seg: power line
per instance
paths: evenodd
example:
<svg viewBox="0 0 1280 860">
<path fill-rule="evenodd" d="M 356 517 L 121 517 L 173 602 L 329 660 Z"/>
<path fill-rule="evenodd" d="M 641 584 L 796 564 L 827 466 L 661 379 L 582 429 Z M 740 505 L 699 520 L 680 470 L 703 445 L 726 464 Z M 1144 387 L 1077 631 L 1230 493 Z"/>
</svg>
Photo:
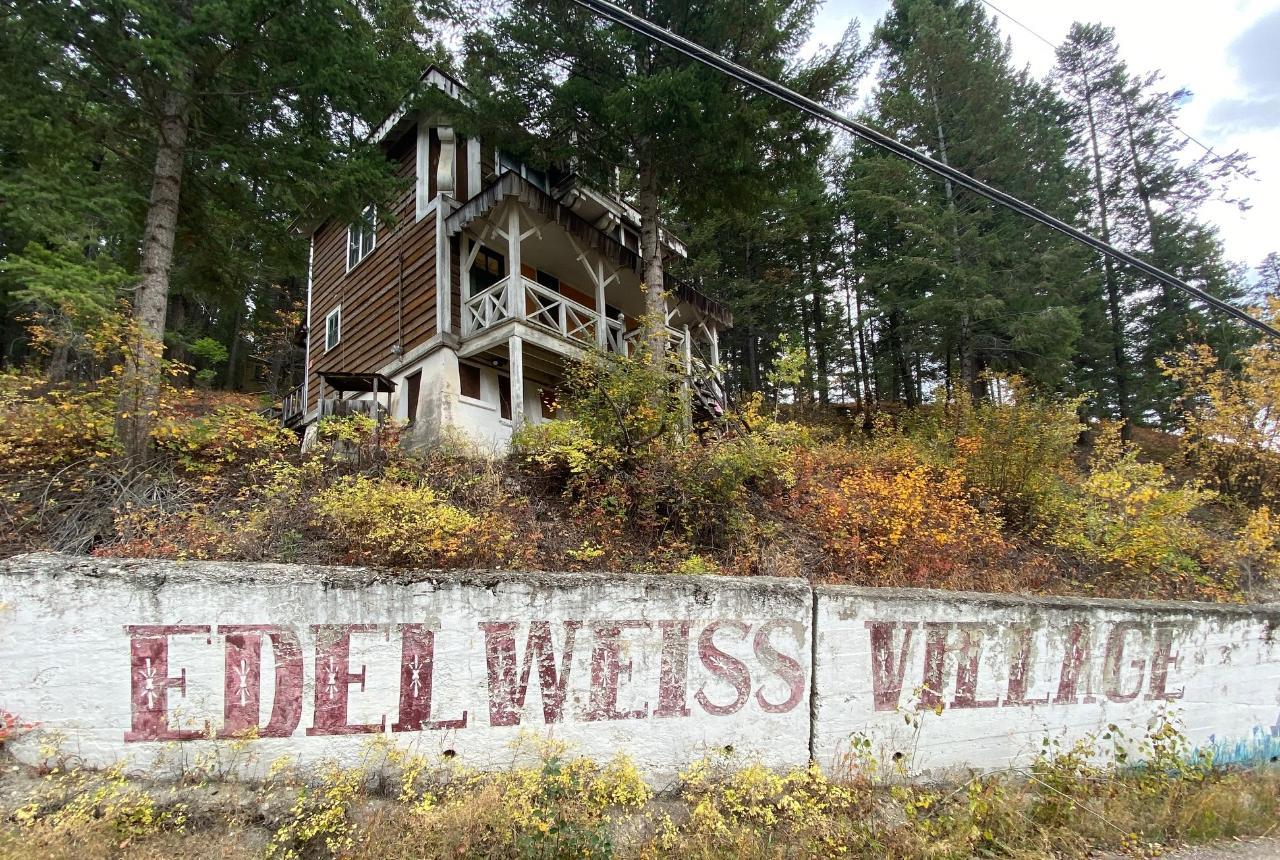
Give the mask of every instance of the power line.
<svg viewBox="0 0 1280 860">
<path fill-rule="evenodd" d="M 916 150 L 896 139 L 827 107 L 768 78 L 729 60 L 712 51 L 605 0 L 572 0 L 577 4 L 602 17 L 610 20 L 832 125 L 836 126 L 979 195 L 1061 233 L 1097 251 L 1134 268 L 1167 285 L 1191 295 L 1204 303 L 1280 340 L 1280 331 L 1241 310 L 1137 257 L 1098 239 L 1039 209 Z"/>
<path fill-rule="evenodd" d="M 1212 160 L 1226 165 L 1236 172 L 1240 172 L 1238 168 L 1216 153 L 1213 147 L 1206 144 L 1170 120 L 1166 117 L 1161 117 L 1161 121 L 1189 141 L 1200 147 L 1209 155 Z M 1057 52 L 1059 45 L 1055 43 L 1026 24 L 1003 10 L 988 0 L 980 0 L 981 3 L 1022 29 Z"/>
</svg>

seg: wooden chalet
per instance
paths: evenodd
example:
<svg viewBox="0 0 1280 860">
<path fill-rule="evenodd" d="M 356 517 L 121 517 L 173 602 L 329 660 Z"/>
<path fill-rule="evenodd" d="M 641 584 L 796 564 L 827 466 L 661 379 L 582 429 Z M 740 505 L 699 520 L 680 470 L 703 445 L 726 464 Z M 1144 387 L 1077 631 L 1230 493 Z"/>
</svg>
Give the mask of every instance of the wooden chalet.
<svg viewBox="0 0 1280 860">
<path fill-rule="evenodd" d="M 639 251 L 639 215 L 628 203 L 584 185 L 575 174 L 548 175 L 475 138 L 457 135 L 446 116 L 401 110 L 376 131 L 375 138 L 412 186 L 394 205 L 393 220 L 371 205 L 353 225 L 331 219 L 312 225 L 308 279 L 307 344 L 304 381 L 281 403 L 285 425 L 310 429 L 320 417 L 362 411 L 407 422 L 406 442 L 422 444 L 456 431 L 482 449 L 502 452 L 516 426 L 554 417 L 554 394 L 566 363 L 594 349 L 627 355 L 639 336 L 644 297 Z M 674 280 L 668 287 L 667 329 L 669 349 L 677 350 L 696 396 L 714 408 L 721 395 L 714 373 L 719 364 L 718 332 L 732 323 L 726 308 Z M 456 100 L 467 97 L 459 82 L 433 67 L 421 79 Z M 670 257 L 685 255 L 677 238 L 664 234 L 664 252 Z"/>
</svg>

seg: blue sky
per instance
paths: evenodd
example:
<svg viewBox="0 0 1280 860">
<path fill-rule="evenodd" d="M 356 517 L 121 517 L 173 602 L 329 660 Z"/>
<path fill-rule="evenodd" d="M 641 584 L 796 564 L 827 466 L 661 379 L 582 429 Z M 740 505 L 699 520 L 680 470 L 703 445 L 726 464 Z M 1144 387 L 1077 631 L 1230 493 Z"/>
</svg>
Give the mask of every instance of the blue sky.
<svg viewBox="0 0 1280 860">
<path fill-rule="evenodd" d="M 1219 226 L 1229 257 L 1255 266 L 1269 251 L 1280 251 L 1280 0 L 1227 0 L 1210 4 L 1197 0 L 991 0 L 995 7 L 1055 43 L 1061 40 L 1074 20 L 1097 21 L 1115 28 L 1122 56 L 1135 71 L 1163 70 L 1169 89 L 1187 88 L 1194 94 L 1184 108 L 1180 125 L 1195 137 L 1223 152 L 1240 148 L 1252 154 L 1255 178 L 1236 180 L 1232 193 L 1249 197 L 1253 205 L 1245 214 L 1226 204 L 1210 203 L 1201 214 Z M 853 17 L 862 20 L 864 36 L 889 6 L 888 0 L 830 0 L 819 15 L 811 45 L 834 42 Z M 997 12 L 1003 32 L 1010 38 L 1016 61 L 1029 65 L 1035 74 L 1044 75 L 1053 67 L 1053 49 Z"/>
</svg>

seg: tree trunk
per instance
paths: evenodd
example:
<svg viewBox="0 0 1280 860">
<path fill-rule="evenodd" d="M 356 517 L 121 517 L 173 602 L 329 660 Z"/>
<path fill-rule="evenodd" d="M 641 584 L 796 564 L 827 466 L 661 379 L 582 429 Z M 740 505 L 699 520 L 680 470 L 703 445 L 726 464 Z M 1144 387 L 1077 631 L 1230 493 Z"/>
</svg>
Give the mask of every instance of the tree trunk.
<svg viewBox="0 0 1280 860">
<path fill-rule="evenodd" d="M 644 339 L 650 352 L 649 360 L 656 370 L 662 370 L 665 366 L 666 332 L 666 310 L 664 272 L 660 231 L 656 168 L 651 159 L 641 155 L 637 201 L 641 217 L 641 248 L 645 295 L 645 331 Z"/>
<path fill-rule="evenodd" d="M 816 386 L 819 404 L 824 407 L 828 405 L 830 400 L 830 378 L 827 344 L 827 335 L 825 331 L 825 296 L 824 285 L 820 283 L 816 249 L 811 241 L 809 251 L 809 274 L 812 291 L 812 311 L 813 341 L 816 366 Z"/>
<path fill-rule="evenodd" d="M 1121 313 L 1118 283 L 1114 263 L 1108 255 L 1102 255 L 1105 284 L 1113 345 L 1114 378 L 1118 417 L 1121 423 L 1121 436 L 1127 442 L 1131 435 L 1128 386 L 1128 371 L 1124 348 L 1124 323 Z M 1103 241 L 1111 245 L 1111 236 L 1108 201 L 1105 191 L 1101 154 L 1098 139 L 1091 84 L 1086 76 L 1084 81 L 1086 113 L 1089 130 L 1094 173 L 1094 189 L 1099 208 L 1100 224 Z"/>
<path fill-rule="evenodd" d="M 240 346 L 247 295 L 244 295 L 237 306 L 230 341 L 226 371 L 224 379 L 224 387 L 229 390 L 234 390 L 238 388 L 236 370 L 239 360 Z"/>
<path fill-rule="evenodd" d="M 188 67 L 165 95 L 144 230 L 139 282 L 133 301 L 134 338 L 125 357 L 125 378 L 121 389 L 116 420 L 116 434 L 128 457 L 142 459 L 147 455 L 150 431 L 158 410 L 160 370 L 171 267 L 177 226 L 183 165 L 188 133 L 190 68 Z"/>
<path fill-rule="evenodd" d="M 979 397 L 981 389 L 978 378 L 978 363 L 972 341 L 971 324 L 966 301 L 960 315 L 960 327 L 957 349 L 959 356 L 962 384 L 972 397 Z M 963 258 L 954 187 L 950 179 L 944 177 L 944 188 L 948 211 L 951 217 L 951 227 L 953 246 L 953 258 L 958 278 Z M 930 85 L 931 103 L 935 120 L 939 158 L 942 163 L 950 166 L 947 142 L 936 93 Z"/>
</svg>

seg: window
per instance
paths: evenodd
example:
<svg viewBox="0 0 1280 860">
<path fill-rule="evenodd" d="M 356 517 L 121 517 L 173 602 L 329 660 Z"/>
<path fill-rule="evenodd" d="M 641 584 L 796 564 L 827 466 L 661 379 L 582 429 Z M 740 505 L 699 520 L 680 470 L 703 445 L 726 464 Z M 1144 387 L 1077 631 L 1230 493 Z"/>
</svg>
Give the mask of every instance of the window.
<svg viewBox="0 0 1280 860">
<path fill-rule="evenodd" d="M 370 205 L 363 210 L 358 221 L 350 225 L 348 229 L 348 255 L 347 266 L 348 272 L 373 251 L 376 243 L 376 211 L 374 206 Z"/>
<path fill-rule="evenodd" d="M 417 371 L 406 378 L 405 382 L 407 398 L 407 402 L 406 419 L 409 423 L 413 423 L 417 419 L 422 377 L 421 371 Z"/>
<path fill-rule="evenodd" d="M 505 260 L 502 254 L 482 246 L 477 254 L 470 273 L 472 293 L 477 293 L 495 284 L 505 276 Z"/>
<path fill-rule="evenodd" d="M 507 420 L 511 420 L 512 416 L 512 404 L 510 378 L 506 376 L 499 375 L 498 379 L 499 395 L 499 407 L 500 417 Z"/>
<path fill-rule="evenodd" d="M 341 328 L 341 305 L 332 311 L 326 316 L 325 327 L 325 351 L 333 349 L 340 342 Z"/>
<path fill-rule="evenodd" d="M 520 161 L 517 157 L 503 150 L 497 150 L 497 173 L 510 172 L 518 174 L 531 184 L 545 192 L 549 191 L 547 175 L 544 171 L 529 166 Z"/>
<path fill-rule="evenodd" d="M 548 191 L 548 187 L 546 174 L 542 171 L 531 167 L 524 166 L 525 173 L 524 174 L 527 181 L 544 192 Z"/>
<path fill-rule="evenodd" d="M 540 269 L 535 271 L 535 280 L 541 285 L 555 292 L 560 292 L 561 281 L 555 276 Z"/>
<path fill-rule="evenodd" d="M 481 382 L 480 369 L 473 365 L 459 364 L 460 395 L 477 400 L 481 399 Z"/>
</svg>

